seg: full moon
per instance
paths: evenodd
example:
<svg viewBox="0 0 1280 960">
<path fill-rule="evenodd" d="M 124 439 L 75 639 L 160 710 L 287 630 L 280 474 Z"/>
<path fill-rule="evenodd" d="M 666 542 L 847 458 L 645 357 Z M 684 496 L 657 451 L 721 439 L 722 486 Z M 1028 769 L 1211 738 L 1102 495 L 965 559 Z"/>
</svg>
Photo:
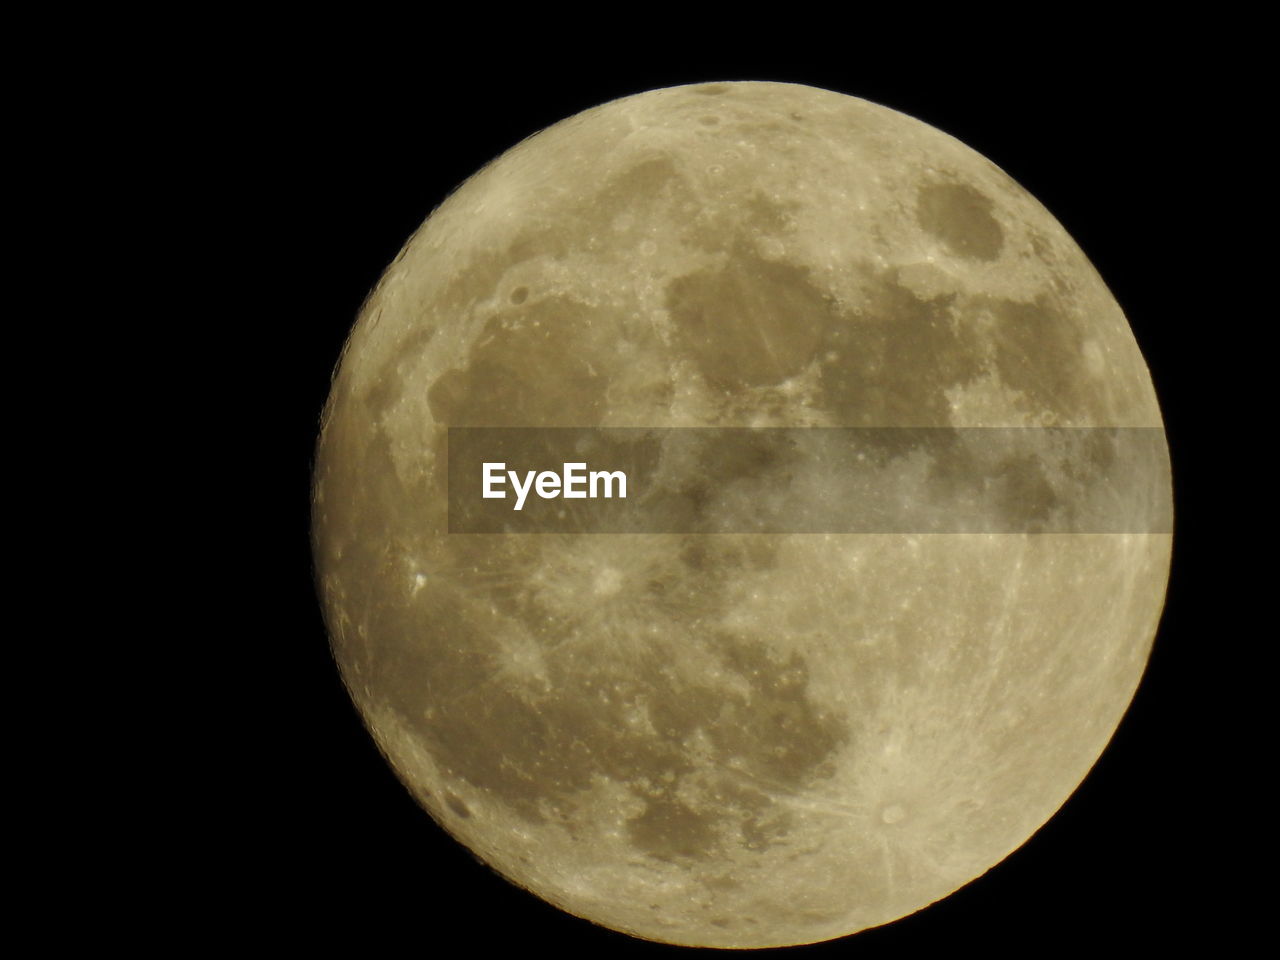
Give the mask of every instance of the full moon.
<svg viewBox="0 0 1280 960">
<path fill-rule="evenodd" d="M 585 111 L 522 141 L 460 186 L 410 239 L 366 301 L 341 358 L 324 415 L 314 471 L 313 538 L 317 578 L 336 661 L 368 728 L 399 777 L 436 821 L 504 877 L 574 915 L 641 938 L 686 945 L 751 948 L 819 942 L 896 920 L 945 897 L 1008 857 L 1059 809 L 1098 759 L 1135 693 L 1162 609 L 1171 553 L 1170 480 L 1161 415 L 1146 366 L 1123 313 L 1088 260 L 1051 214 L 997 166 L 946 134 L 890 108 L 795 83 L 733 82 L 657 89 Z M 879 432 L 875 471 L 891 502 L 934 518 L 915 528 L 750 532 L 763 504 L 848 502 L 847 472 L 779 458 L 664 461 L 680 497 L 629 503 L 714 519 L 722 533 L 655 522 L 658 532 L 450 532 L 449 428 L 651 428 L 661 444 L 681 428 L 842 428 Z M 1072 520 L 1092 479 L 1112 469 L 1126 485 L 1101 525 Z M 971 482 L 984 529 L 954 529 L 942 492 Z M 993 428 L 1081 441 L 975 454 Z M 1155 437 L 1159 455 L 1116 464 L 1124 431 Z"/>
</svg>

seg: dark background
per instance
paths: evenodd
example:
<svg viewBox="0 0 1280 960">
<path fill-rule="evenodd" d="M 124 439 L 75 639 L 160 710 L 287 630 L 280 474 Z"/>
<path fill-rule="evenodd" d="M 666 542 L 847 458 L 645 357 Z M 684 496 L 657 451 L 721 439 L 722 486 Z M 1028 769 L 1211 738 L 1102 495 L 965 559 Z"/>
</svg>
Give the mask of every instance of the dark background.
<svg viewBox="0 0 1280 960">
<path fill-rule="evenodd" d="M 499 953 L 546 950 L 572 956 L 651 956 L 685 950 L 633 940 L 562 913 L 501 879 L 445 834 L 397 782 L 351 706 L 330 655 L 313 584 L 308 538 L 310 461 L 330 374 L 362 301 L 410 234 L 456 185 L 525 136 L 592 105 L 654 87 L 703 81 L 757 79 L 799 82 L 852 94 L 905 112 L 948 132 L 997 163 L 1043 203 L 1083 248 L 1119 300 L 1149 365 L 1169 429 L 1177 503 L 1174 563 L 1165 614 L 1146 676 L 1108 751 L 1061 811 L 1019 851 L 969 886 L 918 914 L 841 941 L 793 949 L 814 956 L 916 956 L 939 948 L 1020 956 L 1064 949 L 1188 947 L 1220 939 L 1233 920 L 1220 909 L 1222 832 L 1231 815 L 1210 719 L 1224 703 L 1208 646 L 1231 627 L 1209 610 L 1219 573 L 1203 505 L 1211 467 L 1201 455 L 1212 418 L 1201 400 L 1215 357 L 1198 332 L 1207 320 L 1201 281 L 1226 257 L 1204 189 L 1209 121 L 1222 94 L 1192 57 L 1131 39 L 1111 48 L 1090 38 L 1049 47 L 1002 43 L 920 49 L 891 34 L 821 51 L 764 33 L 753 49 L 694 44 L 639 53 L 610 45 L 497 56 L 472 41 L 448 59 L 449 38 L 435 35 L 420 51 L 352 55 L 365 39 L 253 52 L 250 70 L 234 57 L 210 66 L 205 95 L 213 122 L 209 147 L 234 185 L 227 213 L 244 242 L 214 279 L 245 278 L 242 365 L 230 374 L 256 411 L 234 484 L 254 506 L 240 563 L 252 576 L 253 629 L 238 628 L 239 648 L 252 650 L 245 689 L 233 695 L 245 731 L 231 748 L 234 777 L 225 814 L 232 841 L 196 867 L 218 881 L 203 928 L 252 944 L 428 953 L 444 944 Z"/>
</svg>

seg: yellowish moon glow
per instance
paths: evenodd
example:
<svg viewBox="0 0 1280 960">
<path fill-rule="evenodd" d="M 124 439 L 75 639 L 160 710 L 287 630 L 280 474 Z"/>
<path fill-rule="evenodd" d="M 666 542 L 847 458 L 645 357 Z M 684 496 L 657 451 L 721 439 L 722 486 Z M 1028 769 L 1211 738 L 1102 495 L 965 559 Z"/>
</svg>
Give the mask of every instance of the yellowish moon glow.
<svg viewBox="0 0 1280 960">
<path fill-rule="evenodd" d="M 1167 584 L 1171 544 L 1167 524 L 1105 532 L 1036 527 L 1037 511 L 1099 468 L 1097 459 L 1008 461 L 1002 492 L 982 508 L 1015 532 L 647 533 L 449 533 L 448 427 L 1107 428 L 1163 428 L 1149 374 L 1123 314 L 1092 266 L 1054 218 L 995 165 L 940 131 L 883 106 L 796 84 L 745 82 L 664 88 L 606 104 L 565 120 L 514 147 L 462 185 L 407 243 L 364 306 L 335 377 L 316 458 L 313 521 L 316 568 L 336 659 L 368 727 L 397 773 L 437 822 L 507 878 L 573 914 L 638 937 L 693 946 L 760 947 L 824 941 L 891 921 L 941 899 L 1001 861 L 1053 815 L 1097 760 L 1133 696 L 1149 653 Z M 923 447 L 887 461 L 902 498 L 927 498 L 943 455 Z M 755 495 L 830 487 L 751 464 Z M 695 509 L 732 518 L 750 510 L 723 486 L 699 490 Z M 1167 493 L 1168 459 L 1156 458 L 1132 482 Z"/>
</svg>

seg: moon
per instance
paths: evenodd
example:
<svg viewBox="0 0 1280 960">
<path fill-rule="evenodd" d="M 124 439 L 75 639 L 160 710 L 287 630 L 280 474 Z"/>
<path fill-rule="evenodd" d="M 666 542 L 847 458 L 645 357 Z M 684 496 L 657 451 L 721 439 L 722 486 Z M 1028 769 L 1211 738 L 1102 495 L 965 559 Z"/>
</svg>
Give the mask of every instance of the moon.
<svg viewBox="0 0 1280 960">
<path fill-rule="evenodd" d="M 1159 406 L 1143 359 L 1122 311 L 1083 253 L 1048 211 L 988 159 L 919 120 L 847 95 L 795 84 L 732 81 L 652 90 L 579 113 L 521 142 L 461 185 L 409 240 L 364 304 L 335 374 L 316 453 L 312 529 L 317 580 L 336 661 L 370 732 L 406 787 L 446 830 L 506 878 L 576 916 L 640 938 L 699 947 L 755 948 L 825 941 L 896 920 L 945 897 L 1008 857 L 1062 806 L 1103 751 L 1139 685 L 1161 613 L 1170 564 L 1169 470 Z M 745 533 L 751 502 L 735 495 L 736 464 L 717 467 L 727 483 L 699 488 L 695 509 L 744 522 L 728 533 L 449 533 L 448 428 L 847 428 L 971 436 L 985 429 L 1156 432 L 1160 453 L 1123 471 L 1148 512 L 1123 502 L 1117 530 L 1040 523 L 1116 454 L 1111 447 L 999 460 L 995 494 L 979 502 L 1001 532 Z M 884 456 L 881 473 L 904 502 L 929 502 L 932 477 L 969 468 L 928 444 Z M 766 466 L 751 473 L 753 492 L 814 498 L 838 482 L 831 470 L 803 477 Z"/>
</svg>

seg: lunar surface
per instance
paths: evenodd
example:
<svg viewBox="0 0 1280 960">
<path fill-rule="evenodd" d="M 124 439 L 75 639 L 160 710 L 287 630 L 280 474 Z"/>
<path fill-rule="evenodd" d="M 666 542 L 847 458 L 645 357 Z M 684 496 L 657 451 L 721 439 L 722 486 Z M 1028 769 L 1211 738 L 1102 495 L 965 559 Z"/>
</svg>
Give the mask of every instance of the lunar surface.
<svg viewBox="0 0 1280 960">
<path fill-rule="evenodd" d="M 685 945 L 760 947 L 822 941 L 892 921 L 937 901 L 1000 862 L 1056 812 L 1093 765 L 1128 707 L 1146 663 L 1166 590 L 1171 526 L 1137 517 L 1121 532 L 1047 531 L 1035 521 L 1110 455 L 1106 441 L 1067 461 L 1009 456 L 989 504 L 1012 533 L 448 533 L 447 427 L 849 427 L 866 428 L 1163 427 L 1149 374 L 1123 314 L 1090 263 L 1051 215 L 999 168 L 946 134 L 885 107 L 802 85 L 744 82 L 659 89 L 590 109 L 525 140 L 461 185 L 409 241 L 367 300 L 342 357 L 324 417 L 315 470 L 313 528 L 317 575 L 337 662 L 372 735 L 405 784 L 442 827 L 513 882 L 582 918 L 640 937 Z M 757 493 L 816 495 L 830 478 L 801 476 L 767 461 L 715 466 L 723 483 L 701 483 L 694 463 L 684 506 L 696 512 L 747 511 L 731 480 L 748 472 Z M 882 452 L 905 498 L 929 497 L 929 479 L 964 467 L 941 447 Z M 1168 492 L 1167 459 L 1128 472 L 1146 489 Z"/>
</svg>

